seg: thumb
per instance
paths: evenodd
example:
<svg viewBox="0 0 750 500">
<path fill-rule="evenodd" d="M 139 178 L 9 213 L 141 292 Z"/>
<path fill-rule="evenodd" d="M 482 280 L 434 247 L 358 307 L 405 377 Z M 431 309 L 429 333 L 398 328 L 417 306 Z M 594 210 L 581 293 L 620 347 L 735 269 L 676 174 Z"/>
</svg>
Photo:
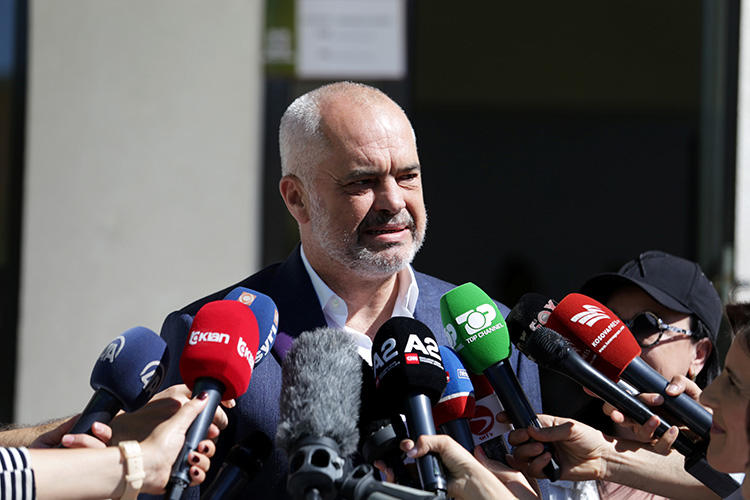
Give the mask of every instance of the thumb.
<svg viewBox="0 0 750 500">
<path fill-rule="evenodd" d="M 535 440 L 541 442 L 550 442 L 563 441 L 569 439 L 572 433 L 572 422 L 566 422 L 561 424 L 549 427 L 536 428 L 530 425 L 527 429 L 529 436 Z"/>
</svg>

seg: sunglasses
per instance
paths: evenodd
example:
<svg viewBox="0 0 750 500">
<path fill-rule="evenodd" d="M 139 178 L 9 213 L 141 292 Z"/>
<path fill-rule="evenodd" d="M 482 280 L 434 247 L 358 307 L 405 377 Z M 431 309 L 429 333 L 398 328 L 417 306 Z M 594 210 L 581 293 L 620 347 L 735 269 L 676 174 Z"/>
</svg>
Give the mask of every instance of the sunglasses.
<svg viewBox="0 0 750 500">
<path fill-rule="evenodd" d="M 690 330 L 679 328 L 666 323 L 659 317 L 651 311 L 643 311 L 628 321 L 624 321 L 625 325 L 630 329 L 640 347 L 645 348 L 652 347 L 660 342 L 665 331 L 670 331 L 687 335 L 691 337 L 694 333 Z"/>
</svg>

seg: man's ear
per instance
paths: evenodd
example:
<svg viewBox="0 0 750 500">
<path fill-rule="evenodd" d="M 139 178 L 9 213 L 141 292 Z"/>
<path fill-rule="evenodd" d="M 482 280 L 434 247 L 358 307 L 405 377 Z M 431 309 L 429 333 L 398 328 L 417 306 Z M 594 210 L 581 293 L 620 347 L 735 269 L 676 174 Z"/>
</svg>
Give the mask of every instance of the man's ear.
<svg viewBox="0 0 750 500">
<path fill-rule="evenodd" d="M 711 353 L 713 347 L 709 338 L 703 338 L 694 344 L 695 352 L 695 357 L 689 367 L 689 375 L 691 379 L 698 375 L 705 365 Z"/>
<path fill-rule="evenodd" d="M 289 212 L 299 224 L 306 224 L 310 219 L 307 203 L 307 196 L 303 185 L 299 178 L 290 174 L 282 177 L 279 183 L 279 190 Z"/>
</svg>

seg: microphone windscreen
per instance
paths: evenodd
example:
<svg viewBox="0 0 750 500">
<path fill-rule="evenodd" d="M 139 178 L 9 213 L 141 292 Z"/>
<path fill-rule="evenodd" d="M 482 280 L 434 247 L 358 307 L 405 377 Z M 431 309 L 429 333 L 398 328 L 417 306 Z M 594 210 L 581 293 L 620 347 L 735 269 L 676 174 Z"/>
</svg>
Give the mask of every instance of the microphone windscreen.
<svg viewBox="0 0 750 500">
<path fill-rule="evenodd" d="M 150 329 L 143 327 L 135 327 L 126 331 L 108 344 L 100 355 L 93 368 L 90 380 L 91 387 L 95 390 L 104 389 L 117 397 L 126 411 L 131 412 L 141 407 L 155 394 L 164 378 L 168 364 L 168 351 L 166 342 Z"/>
<path fill-rule="evenodd" d="M 417 394 L 422 394 L 428 397 L 432 406 L 437 403 L 446 385 L 446 376 L 436 339 L 428 327 L 416 319 L 405 317 L 392 317 L 381 326 L 373 339 L 372 356 L 376 390 L 382 394 L 381 400 L 388 406 L 390 412 L 403 412 L 402 406 L 408 397 Z"/>
<path fill-rule="evenodd" d="M 225 296 L 225 300 L 234 300 L 242 303 L 246 305 L 250 308 L 254 315 L 258 324 L 259 338 L 258 347 L 255 359 L 255 367 L 271 352 L 277 335 L 279 318 L 278 310 L 274 301 L 268 296 L 259 292 L 243 287 L 236 287 Z"/>
<path fill-rule="evenodd" d="M 563 335 L 570 340 L 583 358 L 604 375 L 616 382 L 623 371 L 634 358 L 640 355 L 641 350 L 629 329 L 614 313 L 601 303 L 582 294 L 571 293 L 560 302 L 550 316 L 546 326 Z"/>
<path fill-rule="evenodd" d="M 440 300 L 441 317 L 446 334 L 467 368 L 474 373 L 482 373 L 485 369 L 510 356 L 510 340 L 505 322 L 496 305 L 488 295 L 473 283 L 466 283 L 451 290 L 442 296 Z"/>
<path fill-rule="evenodd" d="M 225 389 L 222 395 L 223 400 L 236 398 L 245 393 L 248 387 L 251 376 L 258 344 L 258 326 L 253 313 L 248 307 L 239 302 L 224 300 L 208 302 L 198 310 L 193 321 L 179 364 L 180 373 L 184 382 L 192 390 L 197 379 L 208 378 L 221 382 Z"/>
<path fill-rule="evenodd" d="M 460 418 L 471 418 L 474 413 L 475 402 L 474 389 L 468 373 L 456 354 L 450 347 L 439 345 L 439 349 L 447 377 L 447 384 L 440 399 L 432 410 L 436 427 Z"/>
<path fill-rule="evenodd" d="M 533 331 L 540 325 L 545 325 L 551 312 L 555 307 L 555 303 L 540 294 L 531 292 L 523 295 L 507 316 L 506 321 L 511 341 L 515 344 L 522 342 L 527 332 Z"/>
<path fill-rule="evenodd" d="M 337 443 L 341 456 L 348 456 L 355 452 L 359 436 L 357 425 L 359 414 L 361 386 L 361 359 L 352 338 L 340 329 L 320 328 L 315 330 L 302 333 L 294 342 L 283 361 L 282 370 L 282 388 L 279 406 L 280 416 L 276 438 L 277 445 L 290 455 L 295 445 L 300 439 L 308 437 L 328 437 Z"/>
</svg>

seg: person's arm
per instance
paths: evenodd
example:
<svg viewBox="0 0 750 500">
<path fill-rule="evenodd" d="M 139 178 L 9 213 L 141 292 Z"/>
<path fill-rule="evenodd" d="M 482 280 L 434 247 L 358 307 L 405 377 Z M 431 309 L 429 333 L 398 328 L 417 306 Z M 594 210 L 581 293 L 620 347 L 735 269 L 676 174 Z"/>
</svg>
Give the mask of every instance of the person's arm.
<svg viewBox="0 0 750 500">
<path fill-rule="evenodd" d="M 29 449 L 36 485 L 37 497 L 41 500 L 93 499 L 98 498 L 118 498 L 123 494 L 125 487 L 125 461 L 119 449 L 113 446 L 102 449 Z M 170 419 L 157 426 L 141 446 L 145 476 L 141 492 L 157 494 L 163 492 L 168 482 L 172 465 L 183 445 L 187 429 L 206 404 L 207 400 L 195 398 L 186 404 Z M 192 486 L 205 480 L 205 472 L 210 465 L 209 457 L 213 455 L 215 447 L 212 441 L 206 439 L 199 444 L 198 452 L 190 453 Z"/>
<path fill-rule="evenodd" d="M 514 430 L 509 435 L 509 443 L 516 446 L 509 464 L 533 477 L 543 477 L 542 470 L 550 458 L 549 453 L 541 454 L 542 446 L 539 442 L 553 442 L 562 467 L 562 478 L 570 480 L 603 480 L 617 483 L 671 498 L 700 499 L 718 498 L 714 493 L 684 470 L 684 457 L 668 448 L 676 435 L 677 428 L 673 427 L 653 445 L 608 436 L 580 422 L 570 419 L 539 414 L 539 418 L 544 428 L 539 429 L 531 428 Z M 538 442 L 528 442 L 530 438 Z"/>
<path fill-rule="evenodd" d="M 70 417 L 57 419 L 31 426 L 27 426 L 12 424 L 4 426 L 0 431 L 0 446 L 5 447 L 30 447 L 35 445 L 41 437 L 47 434 L 70 421 L 72 427 L 72 423 L 77 417 L 77 415 Z M 51 446 L 56 445 L 57 443 L 48 445 Z"/>
<path fill-rule="evenodd" d="M 481 464 L 466 450 L 447 435 L 421 435 L 416 444 L 408 439 L 401 442 L 401 448 L 409 457 L 414 458 L 420 457 L 430 452 L 438 453 L 449 473 L 448 488 L 448 496 L 461 500 L 486 500 L 519 499 L 538 500 L 537 495 L 521 473 L 509 470 L 501 472 L 502 477 L 508 481 L 507 486 L 500 481 L 496 475 Z"/>
</svg>

